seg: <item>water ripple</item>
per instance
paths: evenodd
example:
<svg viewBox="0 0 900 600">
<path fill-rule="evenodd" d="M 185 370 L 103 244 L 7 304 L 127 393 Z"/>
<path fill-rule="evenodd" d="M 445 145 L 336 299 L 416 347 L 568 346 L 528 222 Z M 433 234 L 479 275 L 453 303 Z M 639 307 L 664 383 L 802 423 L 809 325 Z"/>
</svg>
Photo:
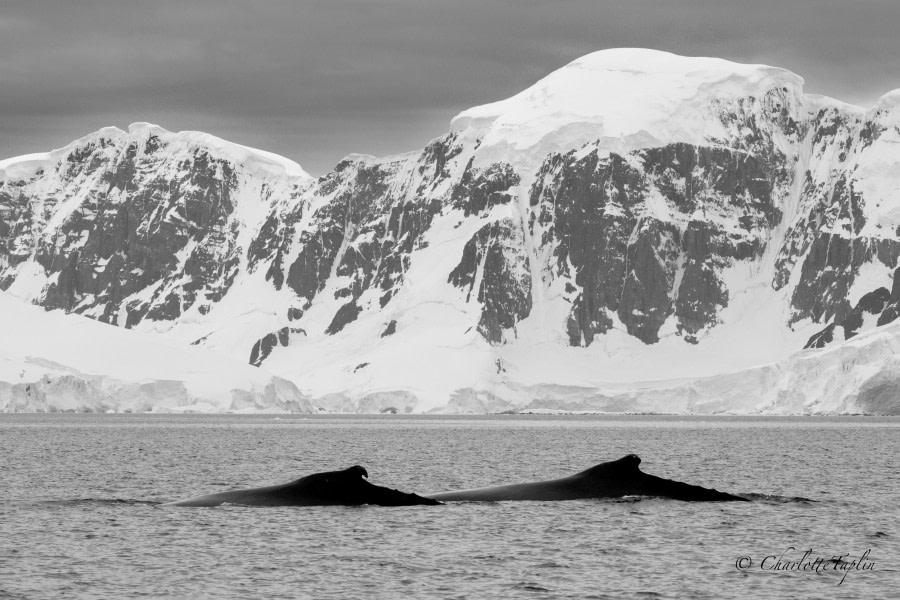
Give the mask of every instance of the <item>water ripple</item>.
<svg viewBox="0 0 900 600">
<path fill-rule="evenodd" d="M 896 420 L 777 421 L 643 417 L 543 419 L 341 418 L 272 421 L 271 417 L 13 415 L 0 419 L 0 452 L 4 458 L 0 506 L 0 598 L 62 598 L 187 597 L 201 599 L 264 598 L 673 598 L 830 597 L 837 591 L 847 598 L 892 597 L 900 552 L 895 464 Z M 729 491 L 751 491 L 748 503 L 688 503 L 652 498 L 544 502 L 456 503 L 438 507 L 315 507 L 182 509 L 158 504 L 227 487 L 249 487 L 283 482 L 311 472 L 365 464 L 374 483 L 419 492 L 543 479 L 572 473 L 631 452 L 641 455 L 645 472 Z M 871 550 L 876 570 L 850 573 L 838 590 L 835 576 L 736 570 L 736 559 L 781 554 L 787 547 L 810 548 L 824 556 Z"/>
</svg>

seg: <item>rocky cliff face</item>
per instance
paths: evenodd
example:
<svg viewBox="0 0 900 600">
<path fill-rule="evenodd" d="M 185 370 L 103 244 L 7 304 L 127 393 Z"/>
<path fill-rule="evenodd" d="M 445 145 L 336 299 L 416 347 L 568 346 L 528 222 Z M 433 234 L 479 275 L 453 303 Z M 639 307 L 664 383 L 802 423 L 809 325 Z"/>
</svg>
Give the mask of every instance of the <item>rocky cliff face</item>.
<svg viewBox="0 0 900 600">
<path fill-rule="evenodd" d="M 286 376 L 326 408 L 345 410 L 500 410 L 533 404 L 539 386 L 575 386 L 582 390 L 651 379 L 704 377 L 783 359 L 807 346 L 821 348 L 896 319 L 899 292 L 894 277 L 900 246 L 900 153 L 900 100 L 889 94 L 870 112 L 802 93 L 800 77 L 778 69 L 644 51 L 603 51 L 574 62 L 511 99 L 465 111 L 452 122 L 451 132 L 419 151 L 389 158 L 352 155 L 316 182 L 291 162 L 196 133 L 173 134 L 152 126 L 103 130 L 45 156 L 0 164 L 0 287 L 28 301 L 209 348 Z"/>
<path fill-rule="evenodd" d="M 541 243 L 554 246 L 548 268 L 551 277 L 563 278 L 573 307 L 566 324 L 571 345 L 587 345 L 619 323 L 629 334 L 648 344 L 658 342 L 661 328 L 672 318 L 676 333 L 690 343 L 697 343 L 697 336 L 718 323 L 718 314 L 728 303 L 728 290 L 722 272 L 736 262 L 757 260 L 765 248 L 767 236 L 782 219 L 781 202 L 787 180 L 786 156 L 779 154 L 757 156 L 720 147 L 673 144 L 623 155 L 612 153 L 604 156 L 596 149 L 553 156 L 542 166 L 540 178 L 531 192 L 532 230 L 541 230 Z"/>
<path fill-rule="evenodd" d="M 0 188 L 0 268 L 0 289 L 23 289 L 42 306 L 86 315 L 111 324 L 132 328 L 144 319 L 159 321 L 175 320 L 193 307 L 203 315 L 227 293 L 241 267 L 245 266 L 247 250 L 260 215 L 276 198 L 294 195 L 309 181 L 309 176 L 291 174 L 289 165 L 252 163 L 252 153 L 202 134 L 172 134 L 159 128 L 138 124 L 128 133 L 111 128 L 97 132 L 51 155 L 29 173 L 7 178 Z"/>
</svg>

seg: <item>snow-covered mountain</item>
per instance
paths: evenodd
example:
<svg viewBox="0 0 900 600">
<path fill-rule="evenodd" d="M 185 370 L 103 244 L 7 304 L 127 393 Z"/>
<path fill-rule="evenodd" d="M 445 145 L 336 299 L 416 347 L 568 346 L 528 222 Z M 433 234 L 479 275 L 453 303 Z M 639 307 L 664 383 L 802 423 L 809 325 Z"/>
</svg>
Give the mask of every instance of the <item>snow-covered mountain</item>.
<svg viewBox="0 0 900 600">
<path fill-rule="evenodd" d="M 318 181 L 288 160 L 194 132 L 171 133 L 147 124 L 101 130 L 54 152 L 0 162 L 0 287 L 6 295 L 229 356 L 291 381 L 320 408 L 345 411 L 491 411 L 537 409 L 691 412 L 900 412 L 900 403 L 887 393 L 900 378 L 892 357 L 900 330 L 887 325 L 899 315 L 900 281 L 895 285 L 900 239 L 900 91 L 885 95 L 870 111 L 802 92 L 803 79 L 783 69 L 634 49 L 600 51 L 572 62 L 512 98 L 464 111 L 451 121 L 450 132 L 415 153 L 386 157 L 350 155 Z"/>
</svg>

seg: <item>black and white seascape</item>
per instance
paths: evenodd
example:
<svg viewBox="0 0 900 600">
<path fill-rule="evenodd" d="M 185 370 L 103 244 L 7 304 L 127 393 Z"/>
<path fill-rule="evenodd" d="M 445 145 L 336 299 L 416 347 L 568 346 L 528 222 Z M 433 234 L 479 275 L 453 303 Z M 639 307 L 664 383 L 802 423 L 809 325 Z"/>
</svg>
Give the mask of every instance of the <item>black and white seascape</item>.
<svg viewBox="0 0 900 600">
<path fill-rule="evenodd" d="M 900 5 L 874 0 L 552 2 L 308 1 L 68 2 L 38 0 L 0 8 L 0 598 L 611 598 L 892 597 L 900 568 L 897 448 L 900 419 L 900 199 Z"/>
</svg>

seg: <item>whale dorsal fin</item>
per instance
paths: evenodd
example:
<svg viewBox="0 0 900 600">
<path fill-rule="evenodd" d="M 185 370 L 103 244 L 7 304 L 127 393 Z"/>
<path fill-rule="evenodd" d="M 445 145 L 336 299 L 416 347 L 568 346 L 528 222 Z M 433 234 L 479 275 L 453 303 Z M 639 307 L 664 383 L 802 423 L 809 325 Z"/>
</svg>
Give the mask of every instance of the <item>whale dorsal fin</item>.
<svg viewBox="0 0 900 600">
<path fill-rule="evenodd" d="M 634 475 L 640 472 L 639 467 L 641 460 L 636 454 L 630 454 L 616 460 L 598 464 L 578 474 L 588 477 L 597 478 L 605 478 L 629 476 Z"/>
<path fill-rule="evenodd" d="M 359 465 L 355 465 L 342 470 L 316 473 L 299 478 L 291 483 L 303 485 L 310 484 L 316 481 L 316 485 L 327 484 L 331 482 L 337 482 L 344 484 L 354 481 L 360 481 L 368 478 L 368 474 L 365 468 Z"/>
<path fill-rule="evenodd" d="M 368 474 L 365 468 L 359 465 L 355 465 L 344 470 L 346 474 L 368 479 Z"/>
</svg>

